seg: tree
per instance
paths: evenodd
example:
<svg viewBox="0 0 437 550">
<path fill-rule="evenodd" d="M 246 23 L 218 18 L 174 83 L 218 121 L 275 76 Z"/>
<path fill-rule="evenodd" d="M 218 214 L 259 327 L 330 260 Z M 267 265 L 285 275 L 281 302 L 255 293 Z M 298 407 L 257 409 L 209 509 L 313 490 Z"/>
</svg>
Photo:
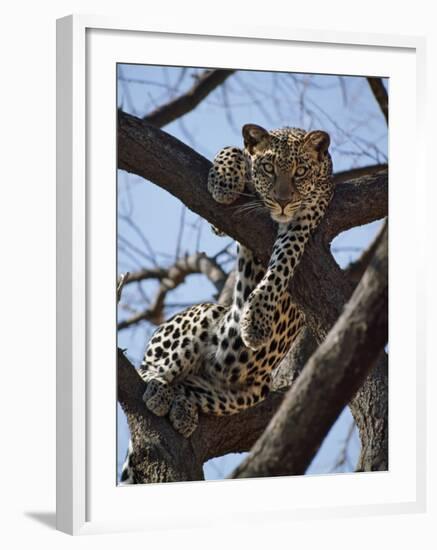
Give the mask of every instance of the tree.
<svg viewBox="0 0 437 550">
<path fill-rule="evenodd" d="M 327 214 L 306 250 L 289 290 L 294 300 L 306 315 L 307 328 L 277 372 L 278 389 L 264 402 L 238 415 L 222 418 L 203 416 L 200 425 L 190 441 L 185 440 L 174 431 L 166 419 L 156 417 L 147 411 L 141 400 L 145 385 L 121 350 L 118 355 L 118 399 L 128 419 L 133 445 L 133 465 L 137 476 L 145 482 L 203 479 L 202 466 L 207 459 L 231 452 L 252 451 L 231 475 L 237 477 L 300 474 L 305 472 L 325 436 L 343 408 L 348 402 L 359 432 L 362 447 L 356 470 L 384 470 L 388 468 L 388 395 L 387 360 L 384 350 L 387 339 L 387 228 L 385 224 L 369 248 L 344 271 L 331 256 L 330 243 L 340 232 L 387 217 L 387 168 L 382 162 L 336 173 L 336 193 Z M 190 147 L 159 128 L 196 108 L 214 90 L 223 89 L 234 71 L 213 70 L 199 73 L 193 86 L 141 118 L 120 110 L 118 116 L 118 167 L 153 183 L 177 197 L 188 208 L 255 252 L 264 262 L 268 261 L 275 234 L 273 223 L 264 213 L 239 214 L 238 222 L 228 209 L 214 202 L 207 192 L 206 183 L 210 162 Z M 157 264 L 131 272 L 121 281 L 120 287 L 150 278 L 159 279 L 159 287 L 152 304 L 119 322 L 119 331 L 145 320 L 157 324 L 163 321 L 167 293 L 192 273 L 203 273 L 214 283 L 220 301 L 227 302 L 232 284 L 232 270 L 228 275 L 217 258 L 196 253 L 181 259 L 179 247 L 173 265 L 162 267 L 153 256 L 143 235 L 144 251 Z M 382 80 L 373 78 L 368 83 L 384 115 L 388 119 L 387 96 Z M 371 149 L 369 144 L 355 140 L 366 155 Z M 232 124 L 231 107 L 224 101 L 225 111 Z M 220 252 L 229 259 L 233 259 L 227 247 Z M 304 89 L 301 102 L 306 105 Z M 236 206 L 244 206 L 243 197 Z"/>
</svg>

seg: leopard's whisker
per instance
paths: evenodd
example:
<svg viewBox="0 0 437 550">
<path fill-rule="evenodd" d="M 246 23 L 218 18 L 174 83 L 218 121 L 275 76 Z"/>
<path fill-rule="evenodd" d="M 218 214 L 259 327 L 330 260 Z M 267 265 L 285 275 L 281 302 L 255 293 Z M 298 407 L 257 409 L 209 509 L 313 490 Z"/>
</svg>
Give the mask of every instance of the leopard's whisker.
<svg viewBox="0 0 437 550">
<path fill-rule="evenodd" d="M 264 204 L 263 201 L 259 200 L 253 200 L 255 201 L 246 202 L 246 203 L 242 205 L 237 205 L 233 207 L 237 210 L 240 210 L 248 207 L 255 206 L 259 206 Z"/>
<path fill-rule="evenodd" d="M 239 211 L 256 206 L 260 206 L 261 203 L 245 203 L 247 204 L 235 206 L 234 209 L 234 210 Z"/>
<path fill-rule="evenodd" d="M 261 202 L 257 203 L 254 203 L 246 204 L 236 208 L 235 213 L 248 213 L 249 211 L 264 210 L 265 210 L 265 205 Z"/>
<path fill-rule="evenodd" d="M 287 205 L 286 210 L 288 212 L 293 212 L 297 210 L 303 206 L 304 205 L 300 202 L 296 203 L 295 203 Z"/>
<path fill-rule="evenodd" d="M 261 212 L 265 212 L 266 211 L 260 208 L 254 208 L 252 209 L 247 210 L 240 212 L 238 212 L 238 215 L 242 215 L 244 216 L 249 214 Z"/>
<path fill-rule="evenodd" d="M 253 208 L 249 208 L 239 211 L 238 210 L 235 214 L 245 215 L 246 214 L 253 212 L 259 212 L 264 210 L 260 207 L 251 207 Z"/>
</svg>

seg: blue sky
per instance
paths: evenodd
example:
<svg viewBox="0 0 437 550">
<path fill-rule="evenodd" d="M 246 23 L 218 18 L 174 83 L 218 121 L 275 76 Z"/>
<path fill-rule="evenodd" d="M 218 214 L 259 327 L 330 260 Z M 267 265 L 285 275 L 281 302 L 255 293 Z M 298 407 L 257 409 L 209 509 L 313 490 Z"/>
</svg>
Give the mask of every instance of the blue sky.
<svg viewBox="0 0 437 550">
<path fill-rule="evenodd" d="M 219 149 L 227 145 L 242 146 L 241 127 L 247 123 L 257 123 L 269 129 L 291 126 L 329 131 L 331 138 L 331 151 L 335 172 L 355 167 L 387 162 L 387 130 L 385 121 L 375 101 L 365 78 L 341 76 L 239 71 L 227 80 L 225 85 L 214 91 L 192 112 L 163 128 L 211 160 Z M 182 203 L 160 188 L 142 178 L 118 171 L 118 189 L 119 273 L 153 265 L 153 260 L 166 267 L 174 261 L 178 249 L 180 254 L 202 251 L 213 256 L 231 240 L 213 235 L 206 222 L 184 207 Z M 118 106 L 135 115 L 142 116 L 191 87 L 201 69 L 161 67 L 136 65 L 118 65 Z M 307 473 L 330 473 L 350 428 L 352 415 L 346 409 L 331 430 Z M 343 267 L 356 258 L 371 240 L 381 223 L 377 222 L 345 232 L 332 241 L 332 249 L 337 261 Z M 192 275 L 168 297 L 172 305 L 168 310 L 169 317 L 186 304 L 210 300 L 215 291 L 211 283 L 202 276 Z M 127 355 L 135 365 L 139 365 L 147 342 L 155 327 L 145 323 L 119 333 L 118 345 L 128 350 Z M 134 287 L 130 285 L 125 288 L 119 314 L 120 320 L 145 307 L 145 299 L 152 298 L 157 286 L 156 281 L 146 281 Z M 241 459 L 240 455 L 230 455 L 208 462 L 204 467 L 206 479 L 222 479 Z M 129 435 L 124 415 L 118 406 L 118 465 L 123 462 Z M 337 471 L 351 471 L 359 453 L 359 440 L 355 430 L 348 446 L 349 461 Z M 232 268 L 232 262 L 224 265 L 226 272 Z M 179 239 L 181 225 L 184 231 Z"/>
</svg>

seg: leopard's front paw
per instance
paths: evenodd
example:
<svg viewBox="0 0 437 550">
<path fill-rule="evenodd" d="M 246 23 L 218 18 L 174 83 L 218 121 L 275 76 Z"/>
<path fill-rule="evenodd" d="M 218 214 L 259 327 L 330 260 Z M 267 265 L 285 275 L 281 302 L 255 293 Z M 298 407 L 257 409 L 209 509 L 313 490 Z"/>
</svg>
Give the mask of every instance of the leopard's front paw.
<svg viewBox="0 0 437 550">
<path fill-rule="evenodd" d="M 199 419 L 198 418 L 198 410 L 196 405 L 192 403 L 184 396 L 181 395 L 176 397 L 171 407 L 169 417 L 174 429 L 185 438 L 189 438 L 198 426 Z"/>
<path fill-rule="evenodd" d="M 247 160 L 241 150 L 235 147 L 224 147 L 215 157 L 211 168 L 208 175 L 208 190 L 216 202 L 223 204 L 230 204 L 236 200 L 243 192 L 245 187 L 247 176 Z"/>
<path fill-rule="evenodd" d="M 158 379 L 151 379 L 147 384 L 146 390 L 143 396 L 143 400 L 149 410 L 158 416 L 165 416 L 169 411 L 174 398 L 174 393 L 173 388 L 164 382 Z"/>
<path fill-rule="evenodd" d="M 253 299 L 251 296 L 244 306 L 240 321 L 241 337 L 245 345 L 252 350 L 256 351 L 268 342 L 271 336 L 272 328 L 272 322 L 270 318 L 270 314 L 262 306 L 262 301 L 256 295 Z"/>
</svg>

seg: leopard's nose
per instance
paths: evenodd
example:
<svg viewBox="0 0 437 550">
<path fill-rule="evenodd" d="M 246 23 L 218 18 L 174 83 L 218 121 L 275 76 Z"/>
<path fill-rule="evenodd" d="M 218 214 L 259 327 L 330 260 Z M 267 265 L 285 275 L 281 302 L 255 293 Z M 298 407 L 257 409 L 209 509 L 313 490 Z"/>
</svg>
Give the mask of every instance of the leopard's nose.
<svg viewBox="0 0 437 550">
<path fill-rule="evenodd" d="M 281 207 L 283 210 L 290 203 L 292 198 L 293 192 L 292 186 L 288 174 L 279 174 L 275 183 L 272 193 L 273 198 Z"/>
<path fill-rule="evenodd" d="M 273 196 L 274 200 L 278 203 L 280 207 L 284 210 L 286 206 L 290 203 L 290 198 L 288 197 L 282 197 L 276 193 L 274 193 Z"/>
<path fill-rule="evenodd" d="M 281 207 L 283 211 L 284 211 L 286 207 L 289 203 L 290 202 L 289 199 L 276 199 L 278 203 Z"/>
</svg>

